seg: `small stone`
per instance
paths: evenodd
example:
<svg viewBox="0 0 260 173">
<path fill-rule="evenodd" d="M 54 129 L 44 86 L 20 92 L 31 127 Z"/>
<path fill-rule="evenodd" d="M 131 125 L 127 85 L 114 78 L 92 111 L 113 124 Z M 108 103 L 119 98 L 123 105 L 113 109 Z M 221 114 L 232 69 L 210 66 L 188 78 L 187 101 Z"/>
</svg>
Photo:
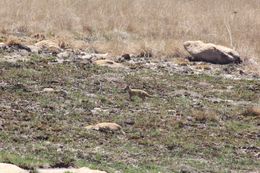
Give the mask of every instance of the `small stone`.
<svg viewBox="0 0 260 173">
<path fill-rule="evenodd" d="M 129 61 L 127 60 L 131 60 L 131 58 L 129 54 L 123 54 L 122 56 L 125 60 Z"/>
<path fill-rule="evenodd" d="M 124 122 L 125 124 L 130 125 L 134 125 L 135 123 L 136 122 L 132 119 L 126 119 Z"/>
</svg>

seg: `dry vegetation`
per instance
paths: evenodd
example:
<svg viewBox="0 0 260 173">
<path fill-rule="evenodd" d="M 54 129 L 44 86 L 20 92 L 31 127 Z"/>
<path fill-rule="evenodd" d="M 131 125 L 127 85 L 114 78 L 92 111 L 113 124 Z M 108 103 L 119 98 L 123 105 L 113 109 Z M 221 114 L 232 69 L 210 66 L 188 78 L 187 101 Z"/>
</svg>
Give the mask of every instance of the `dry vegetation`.
<svg viewBox="0 0 260 173">
<path fill-rule="evenodd" d="M 192 39 L 197 40 L 199 39 L 236 48 L 248 62 L 254 63 L 259 62 L 260 49 L 258 45 L 260 44 L 260 5 L 259 0 L 173 0 L 165 0 L 161 1 L 155 0 L 46 0 L 42 1 L 36 0 L 0 0 L 0 31 L 4 33 L 31 34 L 41 32 L 51 35 L 55 34 L 70 38 L 84 39 L 91 46 L 99 51 L 119 54 L 127 52 L 134 53 L 137 51 L 149 51 L 158 56 L 163 55 L 172 56 L 180 53 L 183 41 Z"/>
</svg>

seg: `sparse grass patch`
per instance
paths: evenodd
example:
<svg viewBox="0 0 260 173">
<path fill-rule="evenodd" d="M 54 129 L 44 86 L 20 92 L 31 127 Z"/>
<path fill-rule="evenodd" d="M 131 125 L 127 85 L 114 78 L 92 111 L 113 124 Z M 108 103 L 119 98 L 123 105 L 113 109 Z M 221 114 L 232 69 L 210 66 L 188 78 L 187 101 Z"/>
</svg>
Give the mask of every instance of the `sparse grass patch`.
<svg viewBox="0 0 260 173">
<path fill-rule="evenodd" d="M 48 161 L 42 158 L 41 159 L 36 157 L 32 155 L 23 154 L 25 155 L 17 154 L 15 154 L 3 151 L 1 151 L 0 154 L 0 162 L 7 163 L 9 163 L 13 164 L 18 165 L 23 168 L 32 170 L 37 167 L 48 163 Z"/>
</svg>

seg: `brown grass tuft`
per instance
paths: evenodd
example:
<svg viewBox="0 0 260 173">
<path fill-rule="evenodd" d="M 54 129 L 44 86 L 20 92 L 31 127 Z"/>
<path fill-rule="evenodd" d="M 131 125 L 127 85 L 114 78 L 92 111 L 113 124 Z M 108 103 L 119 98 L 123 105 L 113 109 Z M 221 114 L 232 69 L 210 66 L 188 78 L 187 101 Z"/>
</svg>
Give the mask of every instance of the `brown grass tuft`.
<svg viewBox="0 0 260 173">
<path fill-rule="evenodd" d="M 215 111 L 211 110 L 193 110 L 192 113 L 192 118 L 193 116 L 195 120 L 200 122 L 204 123 L 208 121 L 217 122 L 219 118 L 217 113 Z"/>
<path fill-rule="evenodd" d="M 37 41 L 41 41 L 46 39 L 46 38 L 45 34 L 41 33 L 35 33 L 37 34 L 33 34 L 32 37 L 33 38 L 37 40 Z"/>
<path fill-rule="evenodd" d="M 21 45 L 21 40 L 17 39 L 19 38 L 13 37 L 9 37 L 6 42 L 5 44 L 9 46 Z"/>
</svg>

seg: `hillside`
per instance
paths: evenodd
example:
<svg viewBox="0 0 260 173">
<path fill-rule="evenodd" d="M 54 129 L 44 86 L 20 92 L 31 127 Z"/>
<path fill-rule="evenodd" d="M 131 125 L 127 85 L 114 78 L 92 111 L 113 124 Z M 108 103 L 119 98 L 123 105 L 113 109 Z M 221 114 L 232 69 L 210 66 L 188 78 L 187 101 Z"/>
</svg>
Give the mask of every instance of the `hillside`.
<svg viewBox="0 0 260 173">
<path fill-rule="evenodd" d="M 88 173 L 93 169 L 111 173 L 152 173 L 239 172 L 244 173 L 260 171 L 260 47 L 260 4 L 258 0 L 111 0 L 0 0 L 0 173 L 9 173 L 10 164 L 26 173 L 50 173 L 50 169 L 61 172 Z"/>
<path fill-rule="evenodd" d="M 243 65 L 214 65 L 203 63 L 193 63 L 177 58 L 162 61 L 151 57 L 131 57 L 131 60 L 124 61 L 118 66 L 114 67 L 113 63 L 108 63 L 108 67 L 79 58 L 67 59 L 60 61 L 56 56 L 30 53 L 22 60 L 14 61 L 8 61 L 3 58 L 16 52 L 1 51 L 0 66 L 1 71 L 0 80 L 1 97 L 0 108 L 0 140 L 0 162 L 12 163 L 28 169 L 33 169 L 37 167 L 74 167 L 87 166 L 111 172 L 203 172 L 222 172 L 237 171 L 246 172 L 259 170 L 259 115 L 247 109 L 259 105 L 260 85 L 260 78 L 250 73 L 242 73 Z M 119 132 L 106 132 L 84 129 L 88 125 L 92 125 L 101 122 L 113 122 L 121 125 L 125 135 Z M 133 101 L 128 99 L 128 94 L 124 92 L 124 88 L 127 84 L 134 88 L 142 89 L 154 96 L 143 101 L 136 96 Z"/>
</svg>

